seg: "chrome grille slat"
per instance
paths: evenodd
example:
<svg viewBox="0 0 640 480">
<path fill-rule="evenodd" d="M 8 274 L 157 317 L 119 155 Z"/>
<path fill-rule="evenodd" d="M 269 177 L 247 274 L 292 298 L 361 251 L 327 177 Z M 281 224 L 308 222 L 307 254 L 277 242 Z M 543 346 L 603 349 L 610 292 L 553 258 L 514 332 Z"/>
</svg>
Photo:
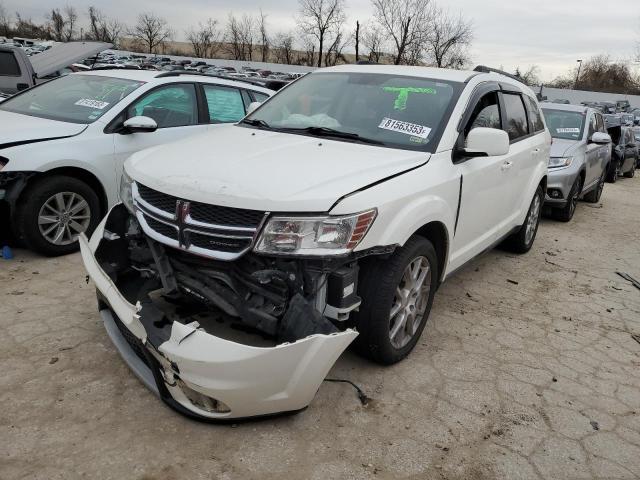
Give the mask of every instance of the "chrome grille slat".
<svg viewBox="0 0 640 480">
<path fill-rule="evenodd" d="M 217 206 L 183 199 L 156 191 L 134 181 L 132 191 L 136 214 L 140 224 L 147 235 L 161 243 L 206 257 L 221 260 L 233 260 L 243 255 L 252 248 L 260 228 L 266 219 L 268 212 Z"/>
</svg>

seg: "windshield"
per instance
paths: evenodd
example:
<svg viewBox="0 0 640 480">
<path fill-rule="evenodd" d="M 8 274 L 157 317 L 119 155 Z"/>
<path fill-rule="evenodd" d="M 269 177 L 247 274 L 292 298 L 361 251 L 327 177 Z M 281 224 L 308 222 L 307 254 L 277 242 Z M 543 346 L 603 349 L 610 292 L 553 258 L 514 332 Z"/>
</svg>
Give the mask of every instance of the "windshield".
<svg viewBox="0 0 640 480">
<path fill-rule="evenodd" d="M 317 136 L 324 136 L 339 140 L 378 144 L 389 147 L 417 150 L 433 151 L 442 132 L 463 84 L 389 74 L 322 72 L 308 75 L 287 87 L 272 98 L 243 122 L 264 128 Z"/>
<path fill-rule="evenodd" d="M 585 120 L 585 116 L 583 113 L 577 112 L 547 109 L 542 108 L 548 128 L 553 138 L 573 140 L 577 140 L 581 139 Z"/>
<path fill-rule="evenodd" d="M 49 81 L 5 101 L 0 106 L 0 110 L 66 122 L 86 124 L 92 123 L 103 115 L 122 99 L 141 86 L 145 82 L 93 75 L 68 75 L 57 79 Z"/>
</svg>

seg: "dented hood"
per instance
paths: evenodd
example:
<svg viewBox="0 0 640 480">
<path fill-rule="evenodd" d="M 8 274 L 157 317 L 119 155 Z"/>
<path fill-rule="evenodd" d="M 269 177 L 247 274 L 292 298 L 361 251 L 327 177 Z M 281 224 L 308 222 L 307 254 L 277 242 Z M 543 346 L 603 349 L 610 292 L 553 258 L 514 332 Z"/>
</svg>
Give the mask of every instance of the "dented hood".
<svg viewBox="0 0 640 480">
<path fill-rule="evenodd" d="M 9 112 L 10 111 L 0 111 L 0 149 L 19 145 L 73 136 L 82 132 L 87 126 L 83 124 L 76 124 L 52 120 Z"/>
<path fill-rule="evenodd" d="M 431 157 L 428 153 L 396 149 L 308 136 L 248 128 L 233 125 L 215 126 L 213 131 L 174 143 L 138 152 L 130 157 L 125 167 L 128 174 L 135 180 L 150 188 L 185 199 L 231 207 L 272 211 L 304 211 L 317 212 L 328 211 L 336 201 L 343 196 L 374 183 L 424 164 Z"/>
</svg>

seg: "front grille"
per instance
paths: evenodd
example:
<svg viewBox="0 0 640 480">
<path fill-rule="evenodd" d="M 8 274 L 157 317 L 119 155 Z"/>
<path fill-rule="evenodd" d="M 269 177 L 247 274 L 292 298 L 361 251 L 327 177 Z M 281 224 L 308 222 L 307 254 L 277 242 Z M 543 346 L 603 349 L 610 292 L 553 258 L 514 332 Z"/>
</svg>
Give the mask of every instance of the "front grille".
<svg viewBox="0 0 640 480">
<path fill-rule="evenodd" d="M 149 367 L 151 367 L 149 364 L 144 350 L 145 348 L 141 341 L 125 326 L 112 310 L 112 315 L 114 319 L 116 325 L 119 330 L 126 341 L 132 349 L 137 356 Z"/>
<path fill-rule="evenodd" d="M 214 205 L 183 199 L 160 192 L 136 183 L 133 192 L 141 225 L 147 235 L 162 243 L 203 256 L 220 260 L 234 260 L 249 250 L 267 213 L 261 211 L 235 208 Z"/>
</svg>

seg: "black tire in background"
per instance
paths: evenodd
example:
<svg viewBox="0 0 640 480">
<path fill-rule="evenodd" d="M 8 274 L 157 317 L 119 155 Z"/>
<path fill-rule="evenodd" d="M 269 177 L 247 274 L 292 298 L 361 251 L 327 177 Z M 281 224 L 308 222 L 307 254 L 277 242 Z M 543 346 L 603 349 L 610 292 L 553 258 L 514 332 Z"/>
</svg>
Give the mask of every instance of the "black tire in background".
<svg viewBox="0 0 640 480">
<path fill-rule="evenodd" d="M 607 170 L 604 170 L 600 178 L 597 186 L 583 197 L 586 202 L 593 203 L 597 203 L 601 198 L 604 187 L 605 182 L 607 173 Z"/>
<path fill-rule="evenodd" d="M 573 218 L 577 205 L 578 199 L 582 189 L 582 177 L 578 175 L 571 189 L 564 207 L 560 208 L 554 208 L 552 211 L 553 218 L 559 221 L 568 222 Z"/>
<path fill-rule="evenodd" d="M 542 205 L 544 201 L 544 193 L 542 187 L 538 186 L 531 203 L 527 215 L 523 224 L 518 231 L 506 239 L 502 244 L 503 248 L 513 252 L 522 254 L 527 252 L 531 249 L 536 237 L 542 210 Z"/>
<path fill-rule="evenodd" d="M 390 365 L 398 362 L 407 356 L 415 346 L 420 337 L 428 319 L 439 278 L 439 270 L 436 252 L 431 242 L 421 236 L 413 236 L 387 259 L 371 258 L 362 264 L 359 277 L 359 294 L 363 301 L 358 311 L 353 314 L 359 335 L 355 342 L 355 348 L 360 354 L 380 364 Z M 398 293 L 404 291 L 406 286 L 404 282 L 405 274 L 416 261 L 418 266 L 428 264 L 430 275 L 425 280 L 425 286 L 428 279 L 428 291 L 421 289 L 422 302 L 418 304 L 423 310 L 422 314 L 412 323 L 407 325 L 413 331 L 406 334 L 407 343 L 401 346 L 395 345 L 391 336 L 395 321 L 399 321 L 397 316 L 392 316 L 392 310 L 398 306 Z M 406 306 L 403 311 L 412 311 L 408 301 Z"/>
<path fill-rule="evenodd" d="M 616 159 L 612 159 L 609 169 L 607 173 L 607 179 L 606 179 L 608 183 L 616 183 L 619 173 L 619 161 Z"/>
<path fill-rule="evenodd" d="M 90 235 L 99 223 L 101 215 L 100 204 L 97 194 L 84 182 L 76 178 L 60 175 L 42 177 L 33 181 L 21 195 L 18 202 L 14 224 L 19 236 L 28 248 L 47 256 L 56 256 L 68 254 L 78 250 L 79 246 L 77 240 L 69 241 L 70 233 L 76 233 L 71 229 L 65 232 L 66 244 L 57 244 L 48 239 L 43 233 L 58 224 L 52 221 L 57 218 L 66 217 L 76 225 L 82 225 L 86 234 Z M 49 210 L 44 204 L 56 201 L 59 195 L 70 202 L 68 214 L 62 207 L 62 216 L 55 214 L 53 210 Z M 43 224 L 39 220 L 44 211 L 48 214 L 47 223 Z M 71 210 L 75 210 L 78 206 L 82 206 L 82 214 L 72 215 Z M 86 207 L 81 201 L 85 201 Z"/>
<path fill-rule="evenodd" d="M 635 168 L 635 163 L 634 161 L 634 165 L 631 166 L 630 170 L 624 173 L 624 177 L 628 178 L 632 178 L 635 176 L 635 172 L 636 166 Z"/>
</svg>

